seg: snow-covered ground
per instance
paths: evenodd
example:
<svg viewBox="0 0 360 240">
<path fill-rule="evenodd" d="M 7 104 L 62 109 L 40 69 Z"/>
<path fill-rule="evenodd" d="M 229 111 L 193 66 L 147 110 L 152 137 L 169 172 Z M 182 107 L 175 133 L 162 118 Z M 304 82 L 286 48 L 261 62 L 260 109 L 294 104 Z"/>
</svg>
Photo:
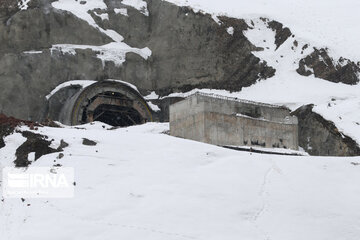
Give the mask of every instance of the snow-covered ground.
<svg viewBox="0 0 360 240">
<path fill-rule="evenodd" d="M 180 239 L 219 240 L 257 239 L 296 240 L 320 240 L 337 239 L 358 240 L 360 235 L 360 157 L 346 158 L 295 156 L 281 156 L 240 152 L 192 141 L 171 137 L 163 133 L 168 130 L 168 124 L 149 123 L 145 125 L 114 130 L 102 123 L 96 123 L 74 128 L 39 128 L 38 132 L 54 140 L 53 145 L 57 148 L 62 138 L 71 145 L 65 149 L 63 159 L 56 159 L 58 153 L 47 155 L 34 162 L 31 166 L 51 166 L 58 164 L 75 169 L 76 182 L 75 197 L 71 199 L 8 199 L 0 200 L 0 239 L 10 240 L 31 239 L 74 239 L 78 240 L 87 239 L 165 240 Z M 335 123 L 340 130 L 360 142 L 360 85 L 353 86 L 333 83 L 310 76 L 306 78 L 295 73 L 298 61 L 308 52 L 302 53 L 297 49 L 292 49 L 291 38 L 275 51 L 273 32 L 265 27 L 258 17 L 262 16 L 277 20 L 290 27 L 299 43 L 310 43 L 312 47 L 328 46 L 334 55 L 360 60 L 359 34 L 354 27 L 360 20 L 358 13 L 360 2 L 353 0 L 323 0 L 319 1 L 259 0 L 250 1 L 240 0 L 169 0 L 181 5 L 190 5 L 208 12 L 255 20 L 256 27 L 244 33 L 254 45 L 264 47 L 265 51 L 253 53 L 278 71 L 274 77 L 257 83 L 235 94 L 220 90 L 201 89 L 201 91 L 287 106 L 294 109 L 304 104 L 315 104 L 314 110 Z M 111 38 L 114 42 L 103 46 L 71 45 L 60 44 L 52 47 L 73 55 L 76 49 L 92 48 L 103 53 L 97 56 L 104 61 L 111 61 L 122 64 L 126 52 L 132 51 L 147 59 L 151 54 L 151 50 L 133 48 L 124 43 L 121 35 L 109 29 L 102 29 L 96 24 L 89 11 L 107 10 L 103 0 L 89 0 L 84 4 L 70 0 L 60 0 L 53 3 L 53 7 L 71 12 Z M 5 138 L 6 146 L 0 150 L 0 168 L 13 165 L 16 149 L 26 140 L 18 132 Z M 148 12 L 143 0 L 125 0 L 126 5 L 135 7 L 147 16 Z M 83 138 L 98 141 L 97 146 L 86 146 L 82 144 Z M 106 21 L 106 13 L 94 13 Z M 158 98 L 154 92 L 147 99 Z M 127 14 L 122 9 L 119 14 Z M 227 31 L 232 34 L 234 28 Z"/>
<path fill-rule="evenodd" d="M 310 239 L 318 240 L 339 239 L 358 240 L 360 235 L 360 189 L 358 185 L 360 178 L 360 158 L 298 157 L 253 154 L 235 151 L 201 143 L 172 137 L 161 132 L 168 130 L 168 124 L 149 123 L 145 125 L 115 130 L 104 129 L 102 122 L 75 128 L 39 128 L 38 132 L 55 139 L 53 145 L 57 146 L 62 138 L 71 145 L 65 149 L 64 158 L 54 161 L 58 154 L 43 156 L 31 166 L 51 166 L 55 164 L 74 168 L 76 181 L 75 194 L 74 199 L 27 199 L 23 202 L 19 199 L 6 199 L 0 202 L 0 235 L 3 240 L 38 239 L 87 239 L 167 240 L 178 239 L 219 240 L 257 239 L 298 240 Z M 2 167 L 11 165 L 16 147 L 25 141 L 18 132 L 6 138 L 7 147 L 0 149 L 0 157 Z M 98 142 L 97 146 L 84 146 L 81 141 L 84 137 Z"/>
</svg>

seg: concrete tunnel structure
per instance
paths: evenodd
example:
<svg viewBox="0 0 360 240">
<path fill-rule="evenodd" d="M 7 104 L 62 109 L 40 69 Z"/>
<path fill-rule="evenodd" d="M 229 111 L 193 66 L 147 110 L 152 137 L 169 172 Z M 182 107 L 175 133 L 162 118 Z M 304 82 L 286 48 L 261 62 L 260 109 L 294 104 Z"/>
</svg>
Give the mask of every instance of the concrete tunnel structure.
<svg viewBox="0 0 360 240">
<path fill-rule="evenodd" d="M 78 84 L 71 84 L 58 90 L 48 100 L 48 106 L 46 118 L 59 121 L 64 124 L 69 125 L 78 125 L 96 121 L 100 121 L 110 125 L 124 127 L 144 123 L 149 121 L 153 121 L 152 111 L 146 101 L 136 88 L 125 82 L 114 80 L 106 80 L 97 82 L 85 87 Z"/>
</svg>

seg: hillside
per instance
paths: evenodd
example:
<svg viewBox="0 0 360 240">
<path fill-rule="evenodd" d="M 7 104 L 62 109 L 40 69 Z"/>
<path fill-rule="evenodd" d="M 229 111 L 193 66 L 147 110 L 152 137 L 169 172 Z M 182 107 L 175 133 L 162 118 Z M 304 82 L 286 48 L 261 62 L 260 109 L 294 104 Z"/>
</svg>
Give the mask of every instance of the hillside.
<svg viewBox="0 0 360 240">
<path fill-rule="evenodd" d="M 250 239 L 254 240 L 273 239 L 283 240 L 292 239 L 340 239 L 357 240 L 360 233 L 358 204 L 360 197 L 357 183 L 360 179 L 360 158 L 292 157 L 239 152 L 196 142 L 170 137 L 162 132 L 168 130 L 168 124 L 148 124 L 141 126 L 112 130 L 100 123 L 96 123 L 79 128 L 40 128 L 31 132 L 43 134 L 54 140 L 50 147 L 58 148 L 61 138 L 70 145 L 63 150 L 64 158 L 58 159 L 59 152 L 43 156 L 30 166 L 75 167 L 75 199 L 27 199 L 23 202 L 19 199 L 6 199 L 0 202 L 0 234 L 5 240 L 16 239 L 111 239 L 116 238 L 135 239 L 207 239 Z M 15 149 L 25 141 L 19 132 L 5 138 L 7 147 L 0 149 L 1 166 L 10 166 L 15 158 Z M 86 146 L 82 144 L 83 138 L 96 141 L 97 146 Z M 20 127 L 19 131 L 27 131 L 29 127 Z"/>
<path fill-rule="evenodd" d="M 0 2 L 0 240 L 40 239 L 113 240 L 172 240 L 185 239 L 208 240 L 324 240 L 335 239 L 358 240 L 360 235 L 360 47 L 358 30 L 360 2 L 353 0 L 290 1 L 286 0 L 117 0 L 6 0 Z M 201 92 L 285 106 L 299 119 L 299 156 L 288 156 L 247 152 L 243 152 L 169 136 L 169 105 L 196 92 Z M 76 99 L 83 90 L 102 89 L 101 84 L 122 86 L 126 94 L 137 96 L 121 100 L 143 101 L 153 122 L 125 128 L 114 127 L 98 121 L 69 127 L 58 122 L 64 109 L 78 108 L 77 117 L 87 116 L 80 106 L 94 97 Z M 70 184 L 76 193 L 73 198 L 5 198 L 2 170 L 12 166 L 26 174 L 33 167 L 49 167 L 52 175 L 68 167 L 75 171 L 75 179 Z M 278 152 L 289 153 L 287 149 L 274 149 Z"/>
<path fill-rule="evenodd" d="M 294 34 L 299 37 L 307 40 L 320 47 L 327 47 L 331 49 L 341 56 L 359 61 L 360 58 L 358 42 L 360 37 L 358 32 L 354 31 L 354 24 L 360 21 L 360 18 L 357 12 L 360 7 L 360 3 L 355 0 L 346 0 L 342 1 L 330 0 L 320 0 L 316 1 L 306 0 L 297 1 L 275 0 L 258 0 L 254 1 L 240 0 L 208 1 L 204 0 L 168 0 L 182 6 L 186 6 L 190 5 L 196 9 L 201 10 L 217 15 L 221 15 L 225 14 L 232 17 L 243 18 L 251 18 L 266 17 L 280 22 L 291 29 Z"/>
</svg>

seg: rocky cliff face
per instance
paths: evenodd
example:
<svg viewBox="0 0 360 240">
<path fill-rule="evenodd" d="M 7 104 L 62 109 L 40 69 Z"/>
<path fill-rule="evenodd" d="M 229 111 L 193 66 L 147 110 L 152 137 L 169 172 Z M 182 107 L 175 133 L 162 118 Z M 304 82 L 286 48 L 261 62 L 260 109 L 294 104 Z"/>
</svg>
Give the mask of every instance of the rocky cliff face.
<svg viewBox="0 0 360 240">
<path fill-rule="evenodd" d="M 341 133 L 332 122 L 328 121 L 318 114 L 312 111 L 313 107 L 312 105 L 308 105 L 300 108 L 293 113 L 299 120 L 299 145 L 307 152 L 312 155 L 321 156 L 360 156 L 360 147 L 354 140 L 347 136 Z"/>
<path fill-rule="evenodd" d="M 351 85 L 359 82 L 360 74 L 360 64 L 345 58 L 334 58 L 326 48 L 318 48 L 298 39 L 288 28 L 279 22 L 261 17 L 255 21 L 224 17 L 216 17 L 200 12 L 196 12 L 188 7 L 180 7 L 162 0 L 144 0 L 142 6 L 129 6 L 118 0 L 93 1 L 67 0 L 72 6 L 62 4 L 66 0 L 6 0 L 0 2 L 0 112 L 23 119 L 38 121 L 43 119 L 48 110 L 45 96 L 58 85 L 69 80 L 89 80 L 120 79 L 135 85 L 144 96 L 153 91 L 162 97 L 174 92 L 184 92 L 197 88 L 211 88 L 238 91 L 257 82 L 275 76 L 281 67 L 282 72 L 290 71 L 303 76 L 315 75 L 315 77 L 334 82 L 340 82 Z M 167 120 L 167 111 L 169 103 L 177 99 L 156 100 L 156 102 L 163 111 L 159 116 L 159 120 Z M 274 33 L 273 39 L 263 39 L 263 26 Z M 316 129 L 302 125 L 303 136 Z M 336 134 L 329 134 L 330 138 L 340 140 Z M 260 38 L 250 42 L 248 35 Z M 347 147 L 340 144 L 338 152 Z M 294 69 L 287 69 L 289 63 L 293 64 Z M 256 56 L 266 56 L 270 59 L 260 58 Z M 267 42 L 266 44 L 256 44 L 256 42 Z M 311 125 L 313 121 L 303 120 Z M 275 44 L 274 50 L 268 46 Z M 326 149 L 330 148 L 330 139 Z M 319 124 L 318 130 L 324 128 Z"/>
<path fill-rule="evenodd" d="M 54 8 L 49 0 L 31 0 L 27 11 L 11 11 L 2 16 L 0 27 L 0 81 L 3 86 L 0 90 L 0 111 L 24 119 L 38 120 L 42 117 L 45 97 L 54 87 L 63 82 L 76 79 L 87 79 L 100 80 L 108 78 L 121 79 L 136 85 L 143 94 L 153 90 L 163 96 L 175 91 L 186 91 L 196 87 L 221 88 L 234 91 L 250 85 L 261 78 L 265 79 L 274 75 L 275 70 L 250 53 L 257 49 L 244 36 L 242 32 L 248 27 L 244 20 L 221 17 L 222 26 L 215 22 L 209 14 L 194 13 L 191 9 L 177 6 L 160 0 L 148 1 L 149 17 L 136 9 L 122 4 L 118 1 L 105 1 L 107 10 L 96 9 L 89 12 L 100 28 L 114 30 L 123 36 L 126 43 L 137 48 L 149 48 L 152 52 L 151 56 L 146 60 L 137 54 L 130 52 L 126 54 L 126 61 L 121 66 L 109 61 L 102 62 L 97 56 L 100 52 L 85 46 L 103 46 L 113 41 L 110 37 L 71 13 Z M 72 52 L 67 51 L 62 48 L 51 48 L 57 44 L 87 45 Z M 114 9 L 126 9 L 127 15 L 115 13 Z M 231 25 L 234 29 L 233 35 L 229 34 L 226 29 Z M 108 20 L 97 16 L 107 12 Z"/>
<path fill-rule="evenodd" d="M 360 69 L 360 62 L 356 63 L 348 59 L 340 57 L 339 59 L 335 59 L 328 55 L 328 49 L 315 49 L 311 54 L 300 60 L 299 67 L 297 71 L 300 75 L 307 76 L 313 74 L 317 77 L 336 83 L 340 82 L 353 85 L 359 83 Z"/>
<path fill-rule="evenodd" d="M 102 80 L 108 78 L 120 79 L 135 84 L 143 94 L 154 91 L 161 95 L 166 95 L 173 92 L 190 90 L 194 88 L 213 88 L 237 91 L 246 86 L 250 86 L 258 80 L 272 77 L 277 70 L 252 54 L 263 49 L 255 47 L 242 33 L 253 26 L 240 19 L 221 17 L 215 21 L 211 15 L 193 11 L 187 7 L 180 7 L 162 0 L 147 0 L 146 13 L 132 6 L 125 5 L 120 1 L 104 0 L 105 7 L 97 8 L 86 7 L 92 1 L 74 1 L 74 8 L 86 8 L 91 21 L 86 21 L 78 15 L 74 15 L 74 11 L 65 11 L 54 7 L 55 0 L 30 0 L 24 9 L 23 0 L 7 0 L 1 2 L 0 11 L 0 80 L 2 87 L 0 91 L 0 111 L 9 115 L 31 120 L 39 120 L 43 116 L 45 97 L 54 87 L 63 82 L 76 79 Z M 299 62 L 298 74 L 307 75 L 314 73 L 316 77 L 336 82 L 355 84 L 359 78 L 359 66 L 349 60 L 342 60 L 343 64 L 334 65 L 325 50 L 315 50 L 313 54 L 306 57 Z M 112 35 L 105 32 L 110 30 L 120 33 L 124 43 L 139 49 L 147 48 L 151 50 L 151 57 L 145 58 L 134 51 L 125 51 L 121 64 L 111 61 L 101 47 L 114 42 Z M 292 35 L 291 30 L 278 22 L 263 19 L 275 33 L 275 43 L 277 49 Z M 67 44 L 73 46 L 70 50 L 66 48 Z M 115 55 L 120 53 L 115 51 Z"/>
</svg>

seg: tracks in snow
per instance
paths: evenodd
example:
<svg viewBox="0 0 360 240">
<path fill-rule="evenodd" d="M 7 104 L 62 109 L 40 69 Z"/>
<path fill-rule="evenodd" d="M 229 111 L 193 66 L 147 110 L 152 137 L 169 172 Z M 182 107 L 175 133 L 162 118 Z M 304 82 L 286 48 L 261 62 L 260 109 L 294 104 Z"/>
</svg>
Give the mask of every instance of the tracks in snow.
<svg viewBox="0 0 360 240">
<path fill-rule="evenodd" d="M 263 235 L 265 240 L 269 240 L 271 239 L 269 235 L 266 231 L 261 229 L 258 223 L 259 219 L 268 211 L 269 205 L 268 195 L 269 196 L 268 186 L 270 182 L 271 176 L 275 171 L 279 174 L 283 174 L 281 170 L 278 166 L 275 161 L 272 161 L 272 165 L 269 168 L 264 175 L 263 180 L 259 193 L 259 195 L 261 199 L 261 206 L 259 210 L 255 213 L 251 220 L 257 230 Z"/>
</svg>

